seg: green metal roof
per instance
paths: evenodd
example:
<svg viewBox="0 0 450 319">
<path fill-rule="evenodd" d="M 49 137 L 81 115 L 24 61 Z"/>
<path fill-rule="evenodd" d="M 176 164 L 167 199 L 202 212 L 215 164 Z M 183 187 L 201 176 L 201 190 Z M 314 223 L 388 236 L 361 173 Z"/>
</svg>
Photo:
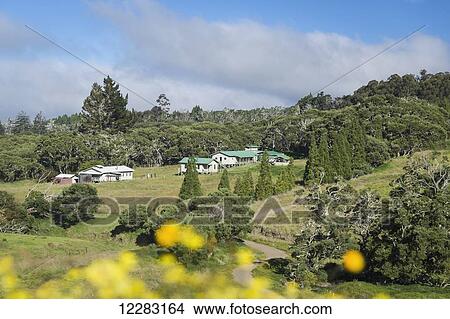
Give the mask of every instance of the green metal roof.
<svg viewBox="0 0 450 319">
<path fill-rule="evenodd" d="M 278 157 L 288 160 L 290 159 L 290 157 L 283 153 L 275 151 L 267 151 L 267 152 L 269 156 L 269 158 L 276 158 Z"/>
<path fill-rule="evenodd" d="M 194 158 L 196 162 L 196 164 L 208 165 L 209 164 L 213 161 L 215 161 L 211 158 L 196 158 L 198 157 Z M 189 157 L 185 157 L 179 161 L 179 164 L 187 164 L 189 160 Z"/>
<path fill-rule="evenodd" d="M 251 157 L 255 157 L 258 153 L 257 151 L 220 151 L 215 154 L 220 153 L 230 157 L 247 158 Z"/>
</svg>

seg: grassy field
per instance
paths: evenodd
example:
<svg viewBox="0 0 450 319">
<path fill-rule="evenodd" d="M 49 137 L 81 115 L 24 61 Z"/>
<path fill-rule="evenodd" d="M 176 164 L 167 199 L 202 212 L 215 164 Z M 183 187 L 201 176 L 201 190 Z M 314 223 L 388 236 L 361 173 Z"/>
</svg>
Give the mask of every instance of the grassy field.
<svg viewBox="0 0 450 319">
<path fill-rule="evenodd" d="M 139 255 L 140 268 L 134 275 L 143 280 L 151 287 L 158 285 L 160 270 L 156 264 L 157 251 L 155 247 L 138 247 L 135 243 L 135 234 L 122 234 L 115 238 L 111 238 L 111 230 L 117 225 L 113 223 L 106 226 L 96 226 L 80 224 L 65 230 L 55 226 L 41 225 L 39 236 L 8 234 L 0 234 L 0 256 L 9 254 L 15 258 L 19 275 L 25 286 L 32 288 L 38 286 L 47 280 L 61 276 L 70 268 L 85 265 L 96 259 L 115 256 L 119 251 L 132 250 Z M 134 197 L 177 196 L 184 176 L 177 175 L 178 165 L 148 168 L 136 168 L 135 178 L 131 181 L 95 184 L 100 196 L 121 197 Z M 358 282 L 349 282 L 321 289 L 320 292 L 341 294 L 348 297 L 361 298 L 369 298 L 382 291 L 395 298 L 418 298 L 422 297 L 449 298 L 449 290 L 417 286 L 400 286 L 396 285 L 380 286 Z M 386 197 L 391 189 L 390 183 L 401 175 L 408 158 L 398 157 L 377 168 L 370 174 L 351 180 L 350 184 L 358 190 L 366 188 L 376 191 Z M 283 250 L 287 250 L 301 224 L 275 224 L 273 225 L 256 225 L 249 239 L 276 247 Z M 64 186 L 47 183 L 37 184 L 31 180 L 12 183 L 0 183 L 0 190 L 13 194 L 18 202 L 22 202 L 29 190 L 38 190 L 50 195 L 58 194 Z M 237 247 L 227 246 L 219 246 L 213 256 L 202 268 L 229 274 L 235 265 L 231 255 Z M 287 214 L 289 219 L 294 212 L 305 208 L 295 204 L 296 192 L 302 187 L 298 186 L 294 190 L 274 197 Z M 216 191 L 221 174 L 199 175 L 204 194 Z M 281 275 L 273 274 L 269 268 L 263 265 L 255 269 L 255 275 L 264 275 L 274 280 L 274 290 L 282 290 L 284 281 Z M 257 176 L 258 164 L 229 169 L 230 182 L 233 188 L 237 176 L 251 169 L 255 181 Z M 304 172 L 305 160 L 295 160 L 296 175 L 300 179 Z M 257 211 L 265 204 L 262 200 L 252 204 L 252 209 Z M 272 167 L 272 174 L 276 178 L 280 171 L 281 167 Z M 450 156 L 450 150 L 445 150 L 445 155 Z M 145 178 L 149 173 L 156 177 Z M 275 217 L 274 213 L 267 217 Z"/>
</svg>

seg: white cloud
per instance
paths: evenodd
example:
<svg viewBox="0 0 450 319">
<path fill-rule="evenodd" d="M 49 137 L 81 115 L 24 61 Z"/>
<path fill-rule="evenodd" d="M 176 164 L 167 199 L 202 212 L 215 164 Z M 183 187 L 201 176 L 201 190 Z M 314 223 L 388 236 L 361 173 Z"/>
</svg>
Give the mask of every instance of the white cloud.
<svg viewBox="0 0 450 319">
<path fill-rule="evenodd" d="M 129 87 L 151 100 L 164 92 L 171 98 L 173 108 L 187 109 L 196 104 L 209 108 L 238 107 L 243 108 L 276 105 L 290 105 L 303 95 L 317 90 L 389 45 L 394 39 L 387 39 L 381 43 L 369 44 L 338 34 L 317 32 L 305 33 L 282 27 L 271 27 L 251 21 L 213 22 L 177 15 L 153 1 L 134 0 L 120 3 L 101 2 L 91 6 L 100 18 L 106 19 L 120 31 L 117 35 L 123 46 L 122 59 L 112 65 L 91 61 L 114 76 Z M 49 56 L 45 58 L 20 58 L 4 57 L 0 56 L 0 93 L 2 97 L 0 104 L 0 117 L 15 115 L 12 107 L 33 113 L 41 109 L 49 115 L 79 111 L 93 81 L 101 81 L 101 76 L 78 62 Z M 450 65 L 449 45 L 438 38 L 422 34 L 417 34 L 332 86 L 326 91 L 335 95 L 347 94 L 372 79 L 383 79 L 394 73 L 417 73 L 422 67 L 432 72 L 449 70 Z M 10 36 L 16 26 L 0 16 L 0 48 L 7 47 L 13 52 L 29 46 L 29 39 Z M 130 106 L 139 109 L 148 108 L 145 102 L 130 94 Z"/>
</svg>

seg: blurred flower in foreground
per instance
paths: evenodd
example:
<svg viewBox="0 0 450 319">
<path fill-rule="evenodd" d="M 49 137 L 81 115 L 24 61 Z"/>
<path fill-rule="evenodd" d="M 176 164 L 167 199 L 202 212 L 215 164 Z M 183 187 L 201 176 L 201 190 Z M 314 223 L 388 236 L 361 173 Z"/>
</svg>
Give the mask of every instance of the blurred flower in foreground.
<svg viewBox="0 0 450 319">
<path fill-rule="evenodd" d="M 357 274 L 363 271 L 365 267 L 365 261 L 364 257 L 361 252 L 360 252 L 356 250 L 349 250 L 344 254 L 343 259 L 343 263 L 344 269 L 348 272 L 355 274 Z"/>
<path fill-rule="evenodd" d="M 160 227 L 156 232 L 156 240 L 159 245 L 163 247 L 169 248 L 175 246 L 176 244 L 180 244 L 191 250 L 195 250 L 199 249 L 203 247 L 205 243 L 205 239 L 199 234 L 195 230 L 192 226 L 181 225 L 177 224 L 165 224 Z"/>
<path fill-rule="evenodd" d="M 254 259 L 254 256 L 252 252 L 247 248 L 246 248 L 243 247 L 238 249 L 235 255 L 237 264 L 241 266 L 249 265 L 253 263 Z"/>
</svg>

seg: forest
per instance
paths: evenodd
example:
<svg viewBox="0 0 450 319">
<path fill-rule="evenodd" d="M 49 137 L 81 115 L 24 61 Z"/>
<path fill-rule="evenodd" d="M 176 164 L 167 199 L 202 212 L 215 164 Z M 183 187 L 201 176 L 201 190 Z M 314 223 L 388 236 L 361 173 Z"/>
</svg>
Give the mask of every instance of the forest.
<svg viewBox="0 0 450 319">
<path fill-rule="evenodd" d="M 409 154 L 416 151 L 436 147 L 446 142 L 450 128 L 449 115 L 450 73 L 429 74 L 422 70 L 420 76 L 408 75 L 391 75 L 387 81 L 372 81 L 355 91 L 352 95 L 336 98 L 321 93 L 314 97 L 310 95 L 302 98 L 293 106 L 284 108 L 278 107 L 243 110 L 225 109 L 221 111 L 208 111 L 197 105 L 187 112 L 170 111 L 170 100 L 165 94 L 161 94 L 152 108 L 146 111 L 135 111 L 128 105 L 128 97 L 121 94 L 119 86 L 110 78 L 105 79 L 103 85 L 95 84 L 84 102 L 80 113 L 48 119 L 40 112 L 31 120 L 29 116 L 22 112 L 0 125 L 0 181 L 10 182 L 25 179 L 50 179 L 58 173 L 73 173 L 97 163 L 105 165 L 156 166 L 176 163 L 180 159 L 186 156 L 207 156 L 219 150 L 230 149 L 241 149 L 247 144 L 258 144 L 263 149 L 283 151 L 294 158 L 315 157 L 310 159 L 311 166 L 323 167 L 325 180 L 329 181 L 339 174 L 346 179 L 366 173 L 389 158 Z M 343 172 L 338 172 L 327 164 L 328 158 L 334 163 L 344 163 Z M 320 174 L 309 167 L 304 181 L 316 179 Z M 324 157 L 324 148 L 329 149 L 329 155 Z"/>
</svg>

